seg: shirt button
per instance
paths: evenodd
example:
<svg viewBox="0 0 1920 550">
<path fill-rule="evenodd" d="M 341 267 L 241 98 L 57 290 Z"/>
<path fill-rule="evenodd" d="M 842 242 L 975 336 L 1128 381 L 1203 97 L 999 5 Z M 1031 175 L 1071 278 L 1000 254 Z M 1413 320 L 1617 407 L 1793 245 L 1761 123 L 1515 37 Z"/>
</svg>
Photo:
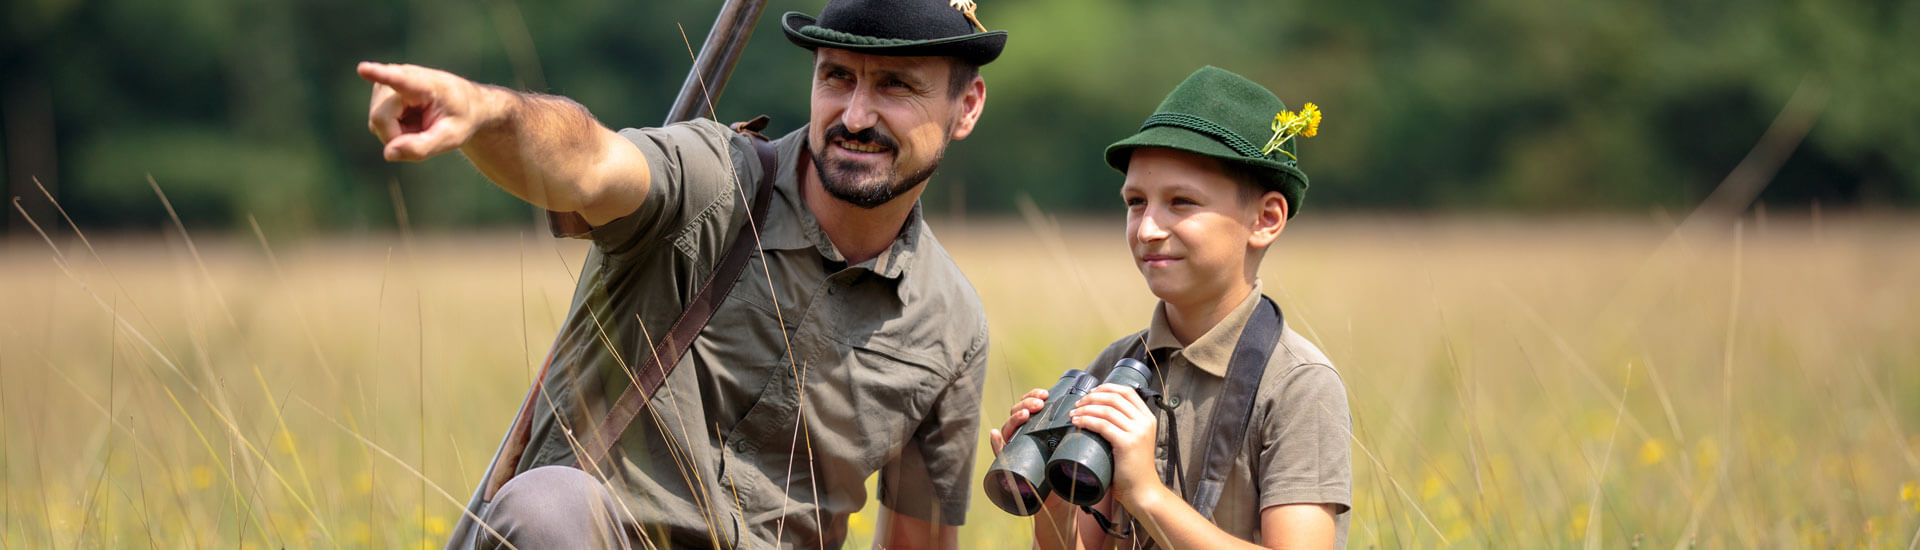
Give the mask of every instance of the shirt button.
<svg viewBox="0 0 1920 550">
<path fill-rule="evenodd" d="M 747 451 L 749 444 L 747 440 L 741 439 L 743 440 L 736 440 L 731 447 L 738 453 L 743 453 Z"/>
<path fill-rule="evenodd" d="M 829 295 L 833 295 L 837 294 L 837 288 L 831 285 L 827 288 L 827 292 Z"/>
<path fill-rule="evenodd" d="M 1168 406 L 1177 408 L 1182 402 L 1182 398 L 1178 396 L 1173 396 L 1168 399 Z"/>
</svg>

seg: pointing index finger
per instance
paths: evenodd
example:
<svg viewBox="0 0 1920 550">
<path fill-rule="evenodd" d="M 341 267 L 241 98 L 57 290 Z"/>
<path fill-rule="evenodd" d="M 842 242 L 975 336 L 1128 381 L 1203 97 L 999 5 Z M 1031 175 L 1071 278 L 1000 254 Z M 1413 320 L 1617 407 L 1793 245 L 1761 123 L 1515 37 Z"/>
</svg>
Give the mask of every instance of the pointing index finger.
<svg viewBox="0 0 1920 550">
<path fill-rule="evenodd" d="M 357 72 L 360 77 L 372 83 L 386 85 L 407 96 L 420 96 L 429 95 L 431 90 L 423 80 L 417 68 L 407 65 L 361 62 L 357 67 Z"/>
</svg>

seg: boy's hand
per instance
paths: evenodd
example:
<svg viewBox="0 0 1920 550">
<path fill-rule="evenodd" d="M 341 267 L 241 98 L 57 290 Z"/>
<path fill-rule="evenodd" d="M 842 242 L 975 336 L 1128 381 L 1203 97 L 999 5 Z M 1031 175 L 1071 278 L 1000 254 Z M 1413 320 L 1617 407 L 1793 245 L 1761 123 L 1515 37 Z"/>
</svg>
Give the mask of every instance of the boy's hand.
<svg viewBox="0 0 1920 550">
<path fill-rule="evenodd" d="M 1049 390 L 1037 388 L 1030 391 L 1017 402 L 1010 411 L 1010 415 L 1002 428 L 990 430 L 990 443 L 993 451 L 997 457 L 1011 435 L 1015 433 L 1030 417 L 1043 409 Z"/>
<path fill-rule="evenodd" d="M 1153 411 L 1133 389 L 1115 384 L 1101 384 L 1078 402 L 1070 414 L 1074 426 L 1098 434 L 1110 444 L 1114 462 L 1114 473 L 1110 495 L 1117 501 L 1125 502 L 1137 490 L 1160 484 L 1154 460 L 1155 439 L 1157 428 L 1157 418 Z"/>
</svg>

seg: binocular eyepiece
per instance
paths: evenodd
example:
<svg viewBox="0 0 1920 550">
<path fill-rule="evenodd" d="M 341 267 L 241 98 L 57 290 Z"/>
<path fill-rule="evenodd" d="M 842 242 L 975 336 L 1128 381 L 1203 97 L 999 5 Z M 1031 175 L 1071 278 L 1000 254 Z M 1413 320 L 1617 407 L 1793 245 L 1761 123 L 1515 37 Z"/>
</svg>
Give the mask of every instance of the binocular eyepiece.
<svg viewBox="0 0 1920 550">
<path fill-rule="evenodd" d="M 1097 504 L 1104 497 L 1112 478 L 1111 446 L 1104 438 L 1072 426 L 1069 414 L 1075 404 L 1101 383 L 1119 384 L 1138 391 L 1151 386 L 1153 375 L 1146 365 L 1134 359 L 1121 359 L 1101 378 L 1078 369 L 1067 370 L 1050 390 L 1043 409 L 1012 434 L 983 479 L 984 488 L 990 500 L 1001 509 L 1018 516 L 1030 516 L 1038 512 L 1042 503 L 1050 493 L 1057 493 L 1075 505 Z"/>
</svg>

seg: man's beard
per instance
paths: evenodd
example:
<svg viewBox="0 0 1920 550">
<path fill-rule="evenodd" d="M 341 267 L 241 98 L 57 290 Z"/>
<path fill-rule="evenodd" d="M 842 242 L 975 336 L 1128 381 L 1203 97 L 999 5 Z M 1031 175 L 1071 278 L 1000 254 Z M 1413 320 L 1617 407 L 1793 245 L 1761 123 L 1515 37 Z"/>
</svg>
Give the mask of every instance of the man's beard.
<svg viewBox="0 0 1920 550">
<path fill-rule="evenodd" d="M 931 177 L 944 154 L 944 143 L 928 165 L 902 178 L 895 164 L 876 169 L 868 169 L 857 163 L 840 160 L 828 160 L 823 150 L 812 151 L 814 168 L 826 191 L 836 198 L 865 209 L 876 208 L 919 186 Z M 848 131 L 843 124 L 837 123 L 824 130 L 820 149 L 831 147 L 836 139 L 878 145 L 893 151 L 898 161 L 900 150 L 896 141 L 871 127 L 857 133 Z"/>
</svg>

